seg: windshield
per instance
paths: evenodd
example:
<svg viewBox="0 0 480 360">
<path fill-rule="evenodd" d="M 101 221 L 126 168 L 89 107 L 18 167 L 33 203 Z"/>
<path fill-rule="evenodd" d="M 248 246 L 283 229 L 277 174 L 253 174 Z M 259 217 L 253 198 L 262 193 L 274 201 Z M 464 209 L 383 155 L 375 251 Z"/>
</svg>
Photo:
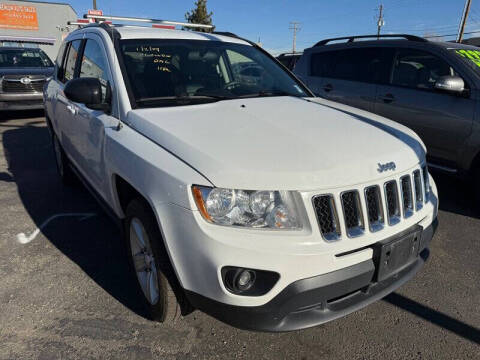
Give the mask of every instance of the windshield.
<svg viewBox="0 0 480 360">
<path fill-rule="evenodd" d="M 28 67 L 52 67 L 53 64 L 46 54 L 42 50 L 36 49 L 7 49 L 3 48 L 5 49 L 0 49 L 0 67 L 3 68 Z"/>
<path fill-rule="evenodd" d="M 470 48 L 462 49 L 457 48 L 453 49 L 448 49 L 452 52 L 453 52 L 460 58 L 470 67 L 476 72 L 480 75 L 480 50 L 473 50 Z"/>
<path fill-rule="evenodd" d="M 218 41 L 135 39 L 135 40 L 121 40 L 121 51 L 134 97 L 138 107 L 183 105 L 239 98 L 273 96 L 289 96 L 304 97 L 308 96 L 303 87 L 273 60 L 253 46 Z"/>
</svg>

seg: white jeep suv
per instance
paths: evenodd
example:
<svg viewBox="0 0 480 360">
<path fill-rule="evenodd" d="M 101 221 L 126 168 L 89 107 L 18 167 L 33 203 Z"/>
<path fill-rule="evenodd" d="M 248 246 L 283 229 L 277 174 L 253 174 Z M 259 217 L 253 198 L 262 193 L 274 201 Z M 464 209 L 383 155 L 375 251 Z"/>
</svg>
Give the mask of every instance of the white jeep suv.
<svg viewBox="0 0 480 360">
<path fill-rule="evenodd" d="M 416 134 L 402 125 L 354 108 L 313 97 L 312 93 L 274 58 L 250 42 L 228 34 L 95 24 L 77 30 L 68 35 L 57 59 L 54 78 L 47 84 L 44 93 L 47 121 L 52 134 L 59 174 L 66 184 L 77 175 L 123 226 L 129 257 L 144 302 L 153 320 L 170 321 L 195 307 L 237 327 L 271 331 L 285 331 L 313 326 L 345 315 L 385 296 L 413 277 L 427 259 L 429 243 L 437 226 L 437 189 L 426 168 L 425 147 Z M 247 76 L 241 73 L 245 68 L 256 69 Z"/>
</svg>

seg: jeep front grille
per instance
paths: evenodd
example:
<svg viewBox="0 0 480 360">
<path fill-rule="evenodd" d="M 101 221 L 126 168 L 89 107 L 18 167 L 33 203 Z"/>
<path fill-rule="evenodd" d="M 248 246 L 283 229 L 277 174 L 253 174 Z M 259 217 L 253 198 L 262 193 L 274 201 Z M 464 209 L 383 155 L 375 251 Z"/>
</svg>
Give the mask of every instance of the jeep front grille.
<svg viewBox="0 0 480 360">
<path fill-rule="evenodd" d="M 342 193 L 341 198 L 342 205 L 347 235 L 350 237 L 356 237 L 362 235 L 364 231 L 364 226 L 360 198 L 358 193 L 355 189 L 354 191 L 349 191 Z"/>
<path fill-rule="evenodd" d="M 340 230 L 339 222 L 334 201 L 334 197 L 331 195 L 321 195 L 313 198 L 313 203 L 319 225 L 323 238 L 328 241 L 332 241 L 338 239 L 341 233 Z"/>
<path fill-rule="evenodd" d="M 410 175 L 404 175 L 400 180 L 402 194 L 402 198 L 403 212 L 405 218 L 409 217 L 413 215 L 413 195 Z"/>
<path fill-rule="evenodd" d="M 365 197 L 367 210 L 367 214 L 370 230 L 373 232 L 378 231 L 382 229 L 384 225 L 384 218 L 382 202 L 380 189 L 378 185 L 374 185 L 366 188 L 365 191 Z"/>
<path fill-rule="evenodd" d="M 368 221 L 368 231 L 373 232 L 381 231 L 386 225 L 393 226 L 421 210 L 428 199 L 424 195 L 424 174 L 429 175 L 425 167 L 416 169 L 411 173 L 404 175 L 398 180 L 392 179 L 380 184 L 370 185 L 363 188 L 351 189 L 335 194 L 323 194 L 315 196 L 312 199 L 321 234 L 325 240 L 331 241 L 340 239 L 344 230 L 349 238 L 361 236 L 365 233 L 365 222 Z"/>
</svg>

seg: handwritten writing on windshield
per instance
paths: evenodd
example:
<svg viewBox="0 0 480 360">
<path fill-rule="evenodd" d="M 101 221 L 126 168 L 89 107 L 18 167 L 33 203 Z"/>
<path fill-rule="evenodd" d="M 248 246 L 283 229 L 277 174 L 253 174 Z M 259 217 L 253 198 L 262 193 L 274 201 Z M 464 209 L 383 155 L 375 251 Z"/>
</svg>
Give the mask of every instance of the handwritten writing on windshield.
<svg viewBox="0 0 480 360">
<path fill-rule="evenodd" d="M 153 59 L 151 60 L 156 66 L 156 70 L 158 71 L 171 72 L 170 68 L 172 55 L 170 54 L 163 53 L 159 47 L 149 46 L 138 46 L 136 49 L 137 52 L 142 54 L 143 57 Z"/>
</svg>

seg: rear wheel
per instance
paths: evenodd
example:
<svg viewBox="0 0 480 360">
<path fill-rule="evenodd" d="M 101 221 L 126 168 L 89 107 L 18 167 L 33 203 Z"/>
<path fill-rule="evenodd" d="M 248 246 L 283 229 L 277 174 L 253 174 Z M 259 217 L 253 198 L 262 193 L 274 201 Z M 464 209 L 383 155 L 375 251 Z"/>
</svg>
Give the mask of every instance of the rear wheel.
<svg viewBox="0 0 480 360">
<path fill-rule="evenodd" d="M 171 265 L 155 218 L 148 205 L 142 199 L 135 199 L 128 206 L 126 211 L 125 234 L 129 259 L 136 278 L 139 291 L 143 296 L 143 302 L 150 318 L 160 322 L 175 322 L 181 315 L 181 308 L 174 290 L 179 288 Z"/>
<path fill-rule="evenodd" d="M 53 134 L 52 138 L 55 157 L 57 168 L 58 173 L 62 181 L 65 185 L 70 186 L 74 185 L 76 181 L 76 178 L 74 173 L 70 166 L 70 163 L 59 141 L 57 135 Z"/>
</svg>

